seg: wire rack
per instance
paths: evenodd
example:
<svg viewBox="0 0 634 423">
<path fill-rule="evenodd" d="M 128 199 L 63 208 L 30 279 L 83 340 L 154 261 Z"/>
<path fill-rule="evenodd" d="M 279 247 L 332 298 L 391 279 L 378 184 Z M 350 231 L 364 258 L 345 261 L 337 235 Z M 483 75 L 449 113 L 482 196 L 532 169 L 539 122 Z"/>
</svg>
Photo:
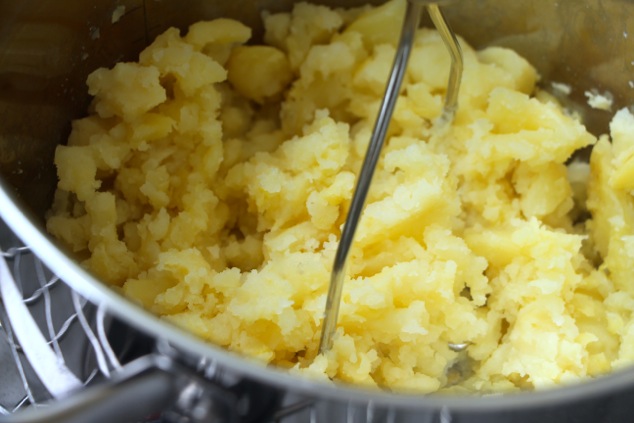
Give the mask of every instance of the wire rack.
<svg viewBox="0 0 634 423">
<path fill-rule="evenodd" d="M 145 354 L 175 355 L 179 353 L 161 340 L 150 339 L 109 315 L 104 308 L 91 303 L 70 288 L 54 274 L 0 222 L 0 325 L 0 415 L 11 415 L 29 407 L 41 407 L 93 385 L 104 383 L 122 369 L 128 361 Z M 372 403 L 362 405 L 347 403 L 338 404 L 285 392 L 275 404 L 274 409 L 267 411 L 265 420 L 277 423 L 316 422 L 384 422 L 391 423 L 397 420 L 393 411 L 375 408 Z M 199 422 L 191 416 L 183 417 L 179 411 L 170 410 L 147 417 L 142 423 Z M 201 359 L 190 366 L 196 371 L 211 380 L 217 376 L 213 370 L 213 364 Z M 442 413 L 433 419 L 417 419 L 424 423 L 452 423 L 448 413 Z M 24 325 L 28 321 L 33 321 L 33 326 Z M 3 271 L 9 272 L 11 276 L 6 276 Z M 12 295 L 20 296 L 17 300 Z M 263 419 L 250 420 L 259 422 Z"/>
<path fill-rule="evenodd" d="M 0 254 L 15 282 L 14 287 L 22 298 L 22 304 L 10 303 L 5 290 L 3 293 L 3 303 L 0 309 L 0 366 L 3 376 L 3 382 L 0 386 L 0 414 L 11 414 L 26 406 L 46 403 L 71 391 L 107 378 L 121 366 L 119 359 L 128 347 L 122 345 L 116 354 L 107 335 L 112 320 L 103 309 L 88 302 L 49 271 L 35 255 L 24 245 L 3 249 Z M 32 316 L 35 327 L 25 327 L 25 312 Z M 41 368 L 50 364 L 51 356 L 54 360 L 53 368 Z M 34 330 L 40 331 L 40 336 L 34 335 Z M 7 282 L 3 280 L 5 289 Z"/>
</svg>

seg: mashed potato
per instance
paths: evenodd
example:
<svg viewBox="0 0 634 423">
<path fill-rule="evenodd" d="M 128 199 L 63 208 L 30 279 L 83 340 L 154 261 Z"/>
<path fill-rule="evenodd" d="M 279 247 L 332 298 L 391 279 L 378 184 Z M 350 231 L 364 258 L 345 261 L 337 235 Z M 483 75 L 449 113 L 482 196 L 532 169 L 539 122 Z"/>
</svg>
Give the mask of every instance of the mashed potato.
<svg viewBox="0 0 634 423">
<path fill-rule="evenodd" d="M 634 258 L 634 118 L 626 109 L 616 113 L 609 136 L 597 139 L 536 85 L 539 74 L 516 52 L 494 46 L 477 52 L 462 41 L 465 67 L 458 112 L 450 128 L 438 128 L 450 59 L 437 32 L 425 29 L 418 31 L 409 67 L 352 252 L 334 348 L 324 356 L 317 355 L 321 323 L 334 254 L 389 71 L 405 3 L 396 0 L 374 9 L 334 10 L 301 2 L 289 13 L 264 15 L 265 45 L 249 45 L 250 29 L 235 21 L 224 19 L 193 24 L 185 36 L 170 28 L 141 53 L 138 63 L 119 63 L 111 69 L 97 69 L 86 81 L 94 99 L 88 117 L 75 121 L 68 145 L 56 149 L 59 184 L 47 229 L 81 257 L 87 269 L 151 311 L 217 345 L 314 377 L 419 392 L 443 390 L 481 392 L 549 387 L 611 371 L 634 360 L 634 285 L 631 281 Z M 466 343 L 470 372 L 457 376 L 454 370 L 464 357 L 450 348 L 450 343 Z M 590 164 L 568 162 L 575 150 L 595 144 Z"/>
</svg>

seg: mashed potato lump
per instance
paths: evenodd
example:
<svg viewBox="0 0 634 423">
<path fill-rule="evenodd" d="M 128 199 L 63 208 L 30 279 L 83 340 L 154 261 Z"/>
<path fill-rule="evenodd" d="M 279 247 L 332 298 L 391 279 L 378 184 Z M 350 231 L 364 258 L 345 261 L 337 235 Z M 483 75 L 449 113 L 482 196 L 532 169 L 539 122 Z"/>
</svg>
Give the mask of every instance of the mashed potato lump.
<svg viewBox="0 0 634 423">
<path fill-rule="evenodd" d="M 527 61 L 509 49 L 491 47 L 477 52 L 462 40 L 465 67 L 457 114 L 449 129 L 435 125 L 442 109 L 450 59 L 437 32 L 419 29 L 406 77 L 351 254 L 336 339 L 325 357 L 317 354 L 322 317 L 334 254 L 392 61 L 405 3 L 395 0 L 376 8 L 337 10 L 299 2 L 290 13 L 264 14 L 264 43 L 248 45 L 252 30 L 237 21 L 223 19 L 194 23 L 184 35 L 169 28 L 141 53 L 138 61 L 94 71 L 86 81 L 93 100 L 88 117 L 74 121 L 68 144 L 57 148 L 55 159 L 60 182 L 47 223 L 49 231 L 71 249 L 94 274 L 149 310 L 215 344 L 309 376 L 408 391 L 490 392 L 549 387 L 609 372 L 634 360 L 634 199 L 634 117 L 627 109 L 615 113 L 610 134 L 597 138 L 537 85 L 538 73 Z M 575 150 L 594 145 L 590 163 L 569 162 Z M 467 360 L 469 371 L 457 374 L 455 363 Z M 451 350 L 451 343 L 468 343 L 463 353 Z"/>
</svg>

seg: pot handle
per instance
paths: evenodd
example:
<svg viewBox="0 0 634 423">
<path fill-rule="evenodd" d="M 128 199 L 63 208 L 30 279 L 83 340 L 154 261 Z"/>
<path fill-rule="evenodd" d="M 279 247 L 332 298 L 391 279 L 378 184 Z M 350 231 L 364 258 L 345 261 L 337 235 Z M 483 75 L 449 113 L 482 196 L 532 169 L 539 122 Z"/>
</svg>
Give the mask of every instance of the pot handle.
<svg viewBox="0 0 634 423">
<path fill-rule="evenodd" d="M 101 423 L 141 421 L 151 415 L 172 410 L 178 415 L 189 414 L 192 422 L 208 422 L 213 421 L 236 422 L 237 398 L 229 392 L 224 391 L 224 395 L 219 395 L 208 381 L 204 380 L 189 369 L 164 356 L 150 355 L 138 359 L 128 364 L 110 380 L 103 384 L 80 391 L 69 397 L 42 406 L 32 407 L 9 416 L 0 416 L 0 423 Z"/>
</svg>

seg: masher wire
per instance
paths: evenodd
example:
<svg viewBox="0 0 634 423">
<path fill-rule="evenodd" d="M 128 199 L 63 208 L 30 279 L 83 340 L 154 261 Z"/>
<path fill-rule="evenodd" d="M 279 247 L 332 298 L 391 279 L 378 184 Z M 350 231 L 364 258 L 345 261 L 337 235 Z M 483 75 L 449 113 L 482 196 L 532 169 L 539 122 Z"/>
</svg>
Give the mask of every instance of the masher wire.
<svg viewBox="0 0 634 423">
<path fill-rule="evenodd" d="M 446 122 L 451 122 L 457 108 L 459 89 L 463 65 L 462 53 L 456 37 L 444 18 L 437 3 L 424 0 L 408 0 L 398 46 L 386 88 L 354 192 L 335 257 L 327 296 L 319 348 L 319 353 L 324 354 L 331 349 L 339 313 L 347 262 L 354 237 L 380 155 L 406 70 L 423 9 L 426 5 L 431 18 L 448 50 L 451 58 L 451 66 L 443 112 L 440 118 Z"/>
<path fill-rule="evenodd" d="M 452 121 L 458 106 L 458 97 L 464 65 L 463 57 L 459 42 L 455 34 L 448 24 L 438 4 L 434 3 L 427 5 L 427 10 L 434 25 L 438 31 L 444 44 L 450 55 L 451 63 L 443 111 L 441 118 L 444 122 L 450 123 Z"/>
</svg>

